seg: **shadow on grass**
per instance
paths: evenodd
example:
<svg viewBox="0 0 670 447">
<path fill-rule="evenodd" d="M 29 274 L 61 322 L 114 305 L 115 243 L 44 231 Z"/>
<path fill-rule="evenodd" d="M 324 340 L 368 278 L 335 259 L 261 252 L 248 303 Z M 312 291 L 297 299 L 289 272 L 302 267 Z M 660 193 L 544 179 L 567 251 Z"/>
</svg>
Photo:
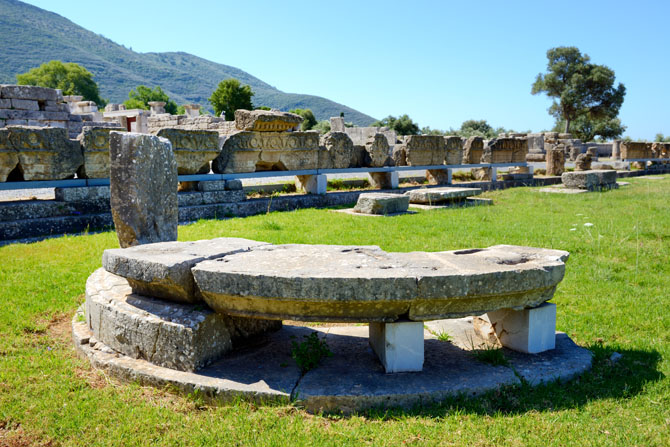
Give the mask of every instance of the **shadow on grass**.
<svg viewBox="0 0 670 447">
<path fill-rule="evenodd" d="M 657 351 L 629 350 L 614 349 L 597 344 L 587 347 L 594 355 L 592 369 L 579 377 L 563 382 L 559 381 L 544 385 L 532 386 L 525 382 L 518 386 L 510 386 L 486 393 L 478 397 L 456 397 L 448 399 L 439 404 L 416 406 L 410 409 L 371 410 L 362 413 L 371 418 L 383 420 L 406 416 L 441 417 L 453 412 L 491 416 L 495 414 L 517 415 L 532 411 L 540 412 L 565 410 L 580 407 L 592 401 L 606 399 L 628 399 L 640 394 L 648 383 L 662 380 L 666 376 L 657 369 L 662 357 Z M 623 355 L 618 361 L 613 362 L 609 359 L 615 351 Z"/>
</svg>

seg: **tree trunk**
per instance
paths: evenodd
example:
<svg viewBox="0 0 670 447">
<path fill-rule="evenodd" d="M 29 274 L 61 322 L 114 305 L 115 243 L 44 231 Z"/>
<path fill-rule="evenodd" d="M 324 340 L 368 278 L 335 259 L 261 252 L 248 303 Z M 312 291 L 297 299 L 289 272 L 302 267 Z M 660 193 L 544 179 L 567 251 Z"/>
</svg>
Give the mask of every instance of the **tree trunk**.
<svg viewBox="0 0 670 447">
<path fill-rule="evenodd" d="M 564 131 L 565 133 L 569 133 L 569 131 L 571 120 L 568 118 L 566 118 L 565 127 Z"/>
</svg>

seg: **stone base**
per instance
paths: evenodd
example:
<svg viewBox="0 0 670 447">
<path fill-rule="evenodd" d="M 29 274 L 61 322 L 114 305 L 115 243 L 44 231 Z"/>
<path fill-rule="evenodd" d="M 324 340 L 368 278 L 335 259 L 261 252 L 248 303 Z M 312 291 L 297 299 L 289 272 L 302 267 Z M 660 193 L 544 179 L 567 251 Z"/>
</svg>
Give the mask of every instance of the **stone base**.
<svg viewBox="0 0 670 447">
<path fill-rule="evenodd" d="M 360 193 L 356 206 L 354 208 L 354 212 L 364 214 L 387 215 L 407 212 L 410 200 L 409 196 L 399 194 L 381 193 Z"/>
<path fill-rule="evenodd" d="M 303 190 L 309 194 L 326 194 L 327 190 L 327 177 L 324 173 L 319 175 L 312 175 L 296 176 L 295 180 L 296 190 Z"/>
<path fill-rule="evenodd" d="M 410 372 L 421 371 L 424 363 L 424 330 L 422 322 L 407 321 L 392 323 L 369 323 L 369 343 L 385 369 L 386 373 Z"/>
<path fill-rule="evenodd" d="M 479 188 L 442 187 L 440 188 L 423 188 L 411 190 L 405 193 L 410 199 L 410 203 L 415 204 L 438 204 L 453 201 L 461 201 L 471 196 L 480 195 L 483 191 Z"/>
<path fill-rule="evenodd" d="M 471 351 L 484 343 L 473 331 L 471 318 L 454 320 L 438 320 L 427 323 L 428 329 L 425 333 L 425 356 L 423 370 L 410 374 L 387 374 L 369 345 L 366 326 L 316 328 L 286 326 L 268 336 L 265 343 L 227 354 L 209 366 L 195 372 L 184 372 L 159 366 L 115 352 L 94 337 L 79 313 L 71 323 L 76 351 L 89 360 L 93 366 L 123 380 L 159 387 L 169 385 L 186 394 L 198 391 L 205 397 L 222 402 L 229 402 L 240 398 L 261 403 L 270 401 L 293 402 L 311 412 L 350 412 L 376 408 L 411 407 L 439 402 L 460 396 L 473 396 L 507 386 L 520 386 L 523 379 L 533 386 L 558 380 L 568 380 L 590 369 L 592 360 L 591 352 L 574 344 L 566 334 L 556 333 L 556 349 L 535 355 L 503 350 L 508 366 L 494 366 L 477 360 Z M 291 342 L 317 330 L 333 353 L 314 369 L 302 375 L 291 357 Z M 446 333 L 451 341 L 440 341 L 435 334 Z"/>
<path fill-rule="evenodd" d="M 520 352 L 534 354 L 550 350 L 555 348 L 556 305 L 552 303 L 545 303 L 535 308 L 519 310 L 507 309 L 496 310 L 474 319 L 474 327 L 481 338 L 498 341 L 502 346 Z"/>
<path fill-rule="evenodd" d="M 448 208 L 456 208 L 478 206 L 490 206 L 494 204 L 492 199 L 473 197 L 469 197 L 464 200 L 448 202 L 436 204 L 426 205 L 428 204 L 416 204 L 410 203 L 410 209 L 432 210 Z"/>
<path fill-rule="evenodd" d="M 368 173 L 369 182 L 374 189 L 397 189 L 399 185 L 399 173 L 396 171 L 392 172 L 374 172 Z"/>
<path fill-rule="evenodd" d="M 79 187 L 63 188 L 59 187 L 54 190 L 56 201 L 65 202 L 84 202 L 98 200 L 110 201 L 110 186 L 87 186 L 85 187 Z"/>
<path fill-rule="evenodd" d="M 586 171 L 563 172 L 562 176 L 562 182 L 565 187 L 571 189 L 599 190 L 606 189 L 610 189 L 614 188 L 616 184 L 617 174 L 615 170 L 590 170 Z"/>
</svg>

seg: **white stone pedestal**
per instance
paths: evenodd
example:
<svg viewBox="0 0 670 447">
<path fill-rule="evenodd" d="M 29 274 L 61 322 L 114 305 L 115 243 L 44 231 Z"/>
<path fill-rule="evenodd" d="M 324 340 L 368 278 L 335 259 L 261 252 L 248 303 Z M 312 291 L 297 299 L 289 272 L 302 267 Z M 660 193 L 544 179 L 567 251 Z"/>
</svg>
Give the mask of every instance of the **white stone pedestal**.
<svg viewBox="0 0 670 447">
<path fill-rule="evenodd" d="M 488 320 L 487 328 L 475 325 L 475 328 L 485 340 L 488 335 L 494 335 L 503 346 L 520 352 L 533 354 L 555 349 L 556 313 L 556 304 L 546 302 L 535 308 L 517 311 L 512 309 L 503 309 L 490 312 L 479 318 L 484 321 Z M 491 334 L 486 334 L 487 330 Z"/>
<path fill-rule="evenodd" d="M 424 359 L 424 328 L 422 322 L 407 321 L 394 323 L 369 323 L 369 343 L 383 365 L 386 373 L 413 372 L 422 371 Z"/>
<path fill-rule="evenodd" d="M 392 172 L 372 172 L 368 173 L 368 177 L 371 185 L 376 189 L 397 189 L 399 185 L 399 174 L 396 170 Z"/>
<path fill-rule="evenodd" d="M 326 194 L 327 188 L 327 176 L 324 174 L 317 175 L 312 175 L 296 176 L 296 187 L 298 190 L 303 189 L 306 193 L 311 194 Z"/>
</svg>

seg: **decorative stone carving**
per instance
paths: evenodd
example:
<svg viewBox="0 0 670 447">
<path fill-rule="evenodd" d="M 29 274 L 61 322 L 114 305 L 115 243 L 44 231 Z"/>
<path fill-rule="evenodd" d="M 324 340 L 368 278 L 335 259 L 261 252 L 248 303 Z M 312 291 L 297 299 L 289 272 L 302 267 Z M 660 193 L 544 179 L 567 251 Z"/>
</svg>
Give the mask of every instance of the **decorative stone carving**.
<svg viewBox="0 0 670 447">
<path fill-rule="evenodd" d="M 482 137 L 475 136 L 468 138 L 464 144 L 463 153 L 463 157 L 462 164 L 477 164 L 481 163 L 481 159 L 483 154 L 484 145 L 484 141 Z"/>
<path fill-rule="evenodd" d="M 639 142 L 633 142 L 623 141 L 620 146 L 621 154 L 621 159 L 638 159 L 651 158 L 651 143 Z"/>
<path fill-rule="evenodd" d="M 5 182 L 9 174 L 15 169 L 19 162 L 18 152 L 14 148 L 9 141 L 9 129 L 3 128 L 5 129 L 0 129 L 0 182 Z"/>
<path fill-rule="evenodd" d="M 7 126 L 10 144 L 18 153 L 20 168 L 23 175 L 23 180 L 56 180 L 70 178 L 74 176 L 78 169 L 83 163 L 83 157 L 79 143 L 68 138 L 67 130 L 62 128 L 35 127 L 29 126 Z"/>
<path fill-rule="evenodd" d="M 242 109 L 235 110 L 235 125 L 238 130 L 262 132 L 282 132 L 294 128 L 302 123 L 303 119 L 300 115 L 287 112 L 259 110 L 255 110 L 251 111 Z"/>
<path fill-rule="evenodd" d="M 461 137 L 455 136 L 444 136 L 446 152 L 445 164 L 450 165 L 458 165 L 462 163 L 463 155 L 463 141 Z"/>
<path fill-rule="evenodd" d="M 314 169 L 318 168 L 319 146 L 319 137 L 318 132 L 309 131 L 307 132 L 239 132 L 226 139 L 221 152 L 212 164 L 213 171 L 217 173 L 238 173 L 277 170 L 303 170 Z"/>
<path fill-rule="evenodd" d="M 583 153 L 578 155 L 575 161 L 575 171 L 587 171 L 591 170 L 592 158 L 590 153 Z"/>
<path fill-rule="evenodd" d="M 494 138 L 486 142 L 481 159 L 483 163 L 501 163 L 524 162 L 528 149 L 526 138 Z"/>
<path fill-rule="evenodd" d="M 353 142 L 347 134 L 343 132 L 331 132 L 327 133 L 320 138 L 320 145 L 318 167 L 321 169 L 338 169 L 350 167 L 354 153 L 354 147 Z"/>
<path fill-rule="evenodd" d="M 562 174 L 565 170 L 565 150 L 563 145 L 559 145 L 554 147 L 549 148 L 546 153 L 546 175 L 551 176 L 557 176 Z"/>
<path fill-rule="evenodd" d="M 414 135 L 412 136 L 405 136 L 403 144 L 397 145 L 394 149 L 394 159 L 396 165 L 417 166 L 422 166 L 439 165 L 444 164 L 447 155 L 445 140 L 443 136 L 435 135 Z"/>
<path fill-rule="evenodd" d="M 178 223 L 177 174 L 177 166 L 170 142 L 166 138 L 134 133 L 112 132 L 110 142 L 110 172 L 111 212 L 121 248 L 142 244 L 176 240 Z"/>
<path fill-rule="evenodd" d="M 205 130 L 187 130 L 171 128 L 164 128 L 158 131 L 157 136 L 166 138 L 171 142 L 177 164 L 178 174 L 182 175 L 210 173 L 210 162 L 216 158 L 220 153 L 218 137 L 218 132 Z"/>
<path fill-rule="evenodd" d="M 82 178 L 108 178 L 110 175 L 110 158 L 109 154 L 110 144 L 110 132 L 115 131 L 125 131 L 121 128 L 105 128 L 84 126 L 83 130 L 78 139 L 81 145 L 84 158 L 84 162 L 78 171 L 78 176 Z"/>
<path fill-rule="evenodd" d="M 373 167 L 381 167 L 391 165 L 391 159 L 389 155 L 389 146 L 388 141 L 384 135 L 380 133 L 377 133 L 367 140 L 365 146 L 367 154 L 366 166 Z"/>
<path fill-rule="evenodd" d="M 384 215 L 400 213 L 408 211 L 409 201 L 410 201 L 409 196 L 399 194 L 381 193 L 361 193 L 358 198 L 357 203 L 354 208 L 354 212 L 364 214 L 371 214 Z"/>
<path fill-rule="evenodd" d="M 192 269 L 196 283 L 208 305 L 215 310 L 229 315 L 309 321 L 393 322 L 402 317 L 418 321 L 482 314 L 496 309 L 534 307 L 552 298 L 556 287 L 563 277 L 568 253 L 563 251 L 504 245 L 481 249 L 426 253 L 387 253 L 376 247 L 309 245 L 269 245 L 225 257 L 220 261 L 203 261 Z"/>
</svg>

